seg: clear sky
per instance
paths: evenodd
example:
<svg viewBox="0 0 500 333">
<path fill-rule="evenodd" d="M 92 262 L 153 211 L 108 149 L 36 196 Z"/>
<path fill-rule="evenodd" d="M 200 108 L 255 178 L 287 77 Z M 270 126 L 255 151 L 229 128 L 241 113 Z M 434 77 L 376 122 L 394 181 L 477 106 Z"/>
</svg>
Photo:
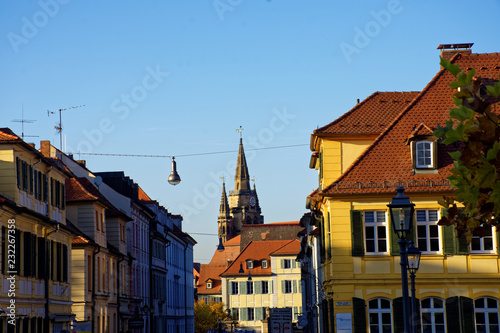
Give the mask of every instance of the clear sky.
<svg viewBox="0 0 500 333">
<path fill-rule="evenodd" d="M 209 262 L 217 243 L 217 224 L 222 182 L 220 176 L 225 175 L 228 190 L 234 187 L 234 173 L 239 137 L 235 130 L 242 126 L 250 174 L 255 181 L 265 222 L 297 221 L 305 212 L 305 198 L 317 185 L 317 172 L 308 168 L 310 135 L 315 128 L 331 122 L 374 91 L 422 90 L 439 69 L 438 44 L 474 42 L 473 52 L 500 52 L 500 40 L 497 35 L 500 1 L 488 0 L 475 3 L 468 1 L 392 0 L 375 1 L 319 0 L 202 0 L 102 1 L 50 0 L 32 1 L 0 0 L 0 101 L 1 127 L 9 127 L 21 136 L 21 124 L 10 120 L 23 118 L 37 122 L 26 123 L 24 129 L 28 142 L 50 141 L 59 147 L 59 136 L 53 127 L 59 123 L 58 112 L 49 116 L 47 112 L 79 105 L 83 107 L 62 111 L 65 151 L 76 153 L 75 158 L 85 159 L 91 171 L 123 171 L 171 212 L 184 215 L 184 229 L 196 239 L 195 261 Z M 170 158 L 78 156 L 77 152 L 123 154 L 175 155 L 182 182 L 175 187 L 166 183 L 170 168 Z M 196 154 L 224 151 L 229 153 L 205 155 Z M 287 148 L 254 150 L 281 146 L 295 146 Z"/>
</svg>

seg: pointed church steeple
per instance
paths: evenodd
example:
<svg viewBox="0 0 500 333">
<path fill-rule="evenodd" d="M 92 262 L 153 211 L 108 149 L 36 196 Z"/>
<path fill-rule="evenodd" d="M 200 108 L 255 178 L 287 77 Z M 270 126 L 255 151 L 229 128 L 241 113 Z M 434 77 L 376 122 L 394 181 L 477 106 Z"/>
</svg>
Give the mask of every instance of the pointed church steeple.
<svg viewBox="0 0 500 333">
<path fill-rule="evenodd" d="M 243 146 L 242 139 L 240 136 L 240 141 L 238 154 L 236 170 L 235 177 L 235 184 L 234 191 L 250 191 L 250 179 Z"/>
<path fill-rule="evenodd" d="M 225 218 L 229 217 L 230 214 L 228 201 L 225 186 L 225 182 L 223 182 L 222 192 L 220 208 L 220 217 L 225 217 Z"/>
</svg>

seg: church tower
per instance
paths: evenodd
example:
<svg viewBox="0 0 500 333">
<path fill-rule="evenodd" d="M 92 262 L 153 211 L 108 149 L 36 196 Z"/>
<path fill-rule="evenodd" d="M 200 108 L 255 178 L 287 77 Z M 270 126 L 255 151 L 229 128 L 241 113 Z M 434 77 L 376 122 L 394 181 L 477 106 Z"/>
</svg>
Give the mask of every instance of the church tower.
<svg viewBox="0 0 500 333">
<path fill-rule="evenodd" d="M 240 139 L 235 176 L 235 181 L 234 190 L 229 191 L 229 198 L 226 197 L 225 183 L 223 183 L 223 191 L 221 201 L 220 214 L 218 219 L 219 235 L 224 242 L 240 234 L 242 226 L 246 224 L 263 224 L 264 221 L 255 187 L 251 188 L 250 183 L 250 178 L 241 136 Z"/>
</svg>

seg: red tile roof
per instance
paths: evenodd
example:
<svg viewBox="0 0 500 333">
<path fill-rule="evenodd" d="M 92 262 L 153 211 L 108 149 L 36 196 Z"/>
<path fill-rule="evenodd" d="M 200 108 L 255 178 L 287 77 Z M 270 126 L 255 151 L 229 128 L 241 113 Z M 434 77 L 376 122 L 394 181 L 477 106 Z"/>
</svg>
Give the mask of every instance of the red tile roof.
<svg viewBox="0 0 500 333">
<path fill-rule="evenodd" d="M 200 264 L 200 273 L 197 285 L 197 294 L 222 294 L 222 287 L 221 280 L 219 276 L 227 267 L 227 264 L 223 265 Z M 208 279 L 212 279 L 212 289 L 206 289 L 206 283 Z"/>
<path fill-rule="evenodd" d="M 410 152 L 410 146 L 406 144 L 408 137 L 423 123 L 431 129 L 435 129 L 437 124 L 444 125 L 445 120 L 449 118 L 448 111 L 454 107 L 452 96 L 453 90 L 447 85 L 455 79 L 447 70 L 441 69 L 420 94 L 393 121 L 387 128 L 361 156 L 333 183 L 323 190 L 320 194 L 331 195 L 342 195 L 358 193 L 395 193 L 395 187 L 401 185 L 405 187 L 407 193 L 447 192 L 451 191 L 447 178 L 453 162 L 448 153 L 453 150 L 453 146 L 439 145 L 438 150 L 438 169 L 436 174 L 414 174 Z M 486 78 L 498 78 L 500 71 L 500 56 L 497 52 L 493 54 L 476 54 L 466 55 L 458 54 L 450 60 L 464 70 L 476 68 L 476 75 Z"/>
<path fill-rule="evenodd" d="M 99 201 L 109 207 L 113 207 L 111 203 L 103 196 L 87 178 L 83 177 L 76 178 L 71 178 L 66 180 L 66 202 L 92 201 Z"/>
<path fill-rule="evenodd" d="M 224 251 L 220 252 L 216 250 L 210 262 L 210 265 L 223 265 L 227 267 L 228 260 L 233 261 L 239 255 L 240 251 L 240 241 L 241 237 L 239 234 L 238 236 L 224 243 L 223 242 L 224 247 Z"/>
<path fill-rule="evenodd" d="M 298 240 L 278 240 L 274 241 L 252 241 L 244 248 L 240 254 L 227 269 L 220 276 L 241 276 L 248 275 L 249 270 L 253 276 L 262 276 L 271 275 L 270 256 L 283 247 L 286 247 L 285 251 L 289 255 L 293 246 L 293 244 L 289 249 L 287 246 L 289 243 L 298 242 Z M 246 267 L 246 260 L 254 260 L 254 268 L 248 270 Z M 266 259 L 269 263 L 268 268 L 262 268 L 260 261 Z M 244 274 L 239 274 L 240 262 L 243 266 Z M 300 249 L 300 243 L 299 246 L 294 254 L 297 255 Z"/>
<path fill-rule="evenodd" d="M 22 141 L 20 137 L 15 134 L 10 128 L 0 128 L 0 141 Z"/>
<path fill-rule="evenodd" d="M 418 94 L 418 92 L 375 92 L 364 100 L 349 111 L 331 123 L 315 130 L 313 133 L 317 135 L 322 134 L 380 134 L 391 122 Z"/>
<path fill-rule="evenodd" d="M 270 255 L 276 256 L 291 255 L 297 255 L 300 251 L 300 241 L 297 239 L 291 241 L 279 249 L 271 253 Z"/>
<path fill-rule="evenodd" d="M 247 224 L 243 226 L 246 228 L 251 228 L 253 227 L 258 228 L 264 226 L 295 226 L 300 225 L 300 222 L 298 221 L 291 221 L 287 222 L 276 222 L 272 223 L 258 224 L 253 225 Z"/>
</svg>

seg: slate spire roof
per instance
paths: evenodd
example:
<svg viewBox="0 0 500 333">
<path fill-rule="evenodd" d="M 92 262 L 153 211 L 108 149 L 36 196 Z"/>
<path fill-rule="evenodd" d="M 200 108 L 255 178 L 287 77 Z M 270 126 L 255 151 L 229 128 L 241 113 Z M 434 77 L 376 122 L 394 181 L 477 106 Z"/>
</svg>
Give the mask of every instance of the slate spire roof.
<svg viewBox="0 0 500 333">
<path fill-rule="evenodd" d="M 333 183 L 320 192 L 324 195 L 345 195 L 357 193 L 381 193 L 394 192 L 396 186 L 404 186 L 407 193 L 452 192 L 447 178 L 453 165 L 453 161 L 448 153 L 456 149 L 452 146 L 438 144 L 438 164 L 436 172 L 432 174 L 415 173 L 413 169 L 410 148 L 408 144 L 408 138 L 413 134 L 427 133 L 437 128 L 437 124 L 444 124 L 449 117 L 448 113 L 454 106 L 452 98 L 453 90 L 447 85 L 455 79 L 446 69 L 441 69 L 422 91 L 392 122 L 364 153 Z M 459 53 L 451 59 L 452 63 L 456 64 L 463 70 L 476 69 L 476 75 L 489 79 L 498 79 L 500 72 L 500 57 L 499 53 L 485 54 L 472 54 L 468 55 Z M 492 107 L 498 112 L 498 104 Z"/>
<path fill-rule="evenodd" d="M 226 191 L 225 186 L 225 182 L 223 182 L 222 192 L 220 208 L 220 217 L 222 217 L 229 218 L 230 216 L 229 206 Z"/>
<path fill-rule="evenodd" d="M 240 138 L 239 148 L 237 160 L 237 164 L 235 176 L 235 191 L 241 190 L 246 191 L 250 190 L 250 179 L 246 159 L 242 142 L 242 138 Z"/>
</svg>

